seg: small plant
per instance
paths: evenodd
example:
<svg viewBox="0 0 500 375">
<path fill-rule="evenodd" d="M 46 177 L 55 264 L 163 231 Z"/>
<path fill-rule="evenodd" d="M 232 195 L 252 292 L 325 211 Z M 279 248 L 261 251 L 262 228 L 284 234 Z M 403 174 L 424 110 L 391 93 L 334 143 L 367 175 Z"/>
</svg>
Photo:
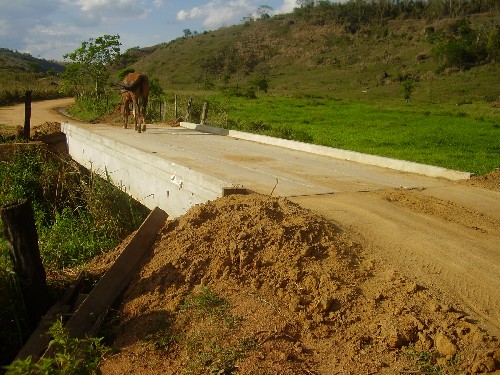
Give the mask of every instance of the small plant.
<svg viewBox="0 0 500 375">
<path fill-rule="evenodd" d="M 402 88 L 404 97 L 407 103 L 411 98 L 411 96 L 414 91 L 415 87 L 414 85 L 414 81 L 410 80 L 404 80 L 402 84 Z"/>
<path fill-rule="evenodd" d="M 98 366 L 101 359 L 110 349 L 101 343 L 102 338 L 88 338 L 82 339 L 70 338 L 67 331 L 63 326 L 61 320 L 57 320 L 51 327 L 48 332 L 53 338 L 49 344 L 49 350 L 54 356 L 41 358 L 37 363 L 32 360 L 31 356 L 24 360 L 17 359 L 10 365 L 5 367 L 6 374 L 10 375 L 33 374 L 91 374 L 98 373 Z"/>
<path fill-rule="evenodd" d="M 458 362 L 458 358 L 455 355 L 450 361 L 444 362 L 437 362 L 441 357 L 439 353 L 435 350 L 427 351 L 418 351 L 411 345 L 404 349 L 403 356 L 411 362 L 417 367 L 419 373 L 441 375 L 439 374 L 448 373 L 458 373 L 456 366 Z M 448 370 L 453 370 L 450 372 Z"/>
<path fill-rule="evenodd" d="M 235 331 L 242 319 L 229 313 L 230 305 L 226 300 L 219 296 L 209 287 L 203 286 L 200 292 L 189 296 L 181 306 L 180 311 L 183 315 L 184 323 L 191 328 L 179 334 L 176 339 L 179 344 L 187 353 L 188 361 L 186 365 L 185 372 L 189 374 L 207 373 L 212 374 L 229 374 L 234 371 L 236 362 L 244 358 L 247 351 L 255 348 L 255 340 L 251 338 L 236 339 Z"/>
<path fill-rule="evenodd" d="M 206 286 L 202 286 L 200 293 L 190 295 L 180 307 L 180 311 L 183 312 L 190 311 L 196 314 L 202 314 L 212 316 L 222 316 L 226 315 L 229 308 L 229 305 L 227 301 L 219 296 L 210 288 Z"/>
<path fill-rule="evenodd" d="M 28 198 L 34 210 L 39 239 L 40 251 L 44 265 L 48 272 L 83 264 L 95 255 L 111 250 L 122 239 L 138 227 L 149 211 L 122 191 L 111 184 L 110 178 L 103 179 L 92 173 L 88 173 L 69 160 L 50 156 L 40 149 L 24 152 L 18 152 L 9 162 L 0 162 L 0 205 L 8 204 L 24 198 Z M 27 327 L 24 308 L 8 250 L 8 245 L 3 236 L 3 228 L 0 220 L 0 366 L 10 363 L 13 357 L 30 333 Z M 60 287 L 55 280 L 49 280 L 49 288 L 56 295 Z"/>
</svg>

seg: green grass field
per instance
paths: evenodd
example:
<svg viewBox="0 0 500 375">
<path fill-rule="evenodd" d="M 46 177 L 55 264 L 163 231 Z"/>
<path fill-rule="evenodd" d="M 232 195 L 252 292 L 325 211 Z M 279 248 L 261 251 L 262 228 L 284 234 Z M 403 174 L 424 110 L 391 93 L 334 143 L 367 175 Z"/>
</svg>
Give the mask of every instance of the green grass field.
<svg viewBox="0 0 500 375">
<path fill-rule="evenodd" d="M 213 95 L 204 99 L 210 101 L 209 125 L 263 134 L 355 151 L 411 161 L 453 169 L 471 172 L 481 175 L 492 171 L 500 167 L 500 117 L 497 109 L 491 103 L 480 101 L 460 105 L 442 104 L 415 103 L 398 100 L 379 102 L 354 101 L 314 96 L 300 98 L 272 96 L 261 96 L 256 99 Z"/>
</svg>

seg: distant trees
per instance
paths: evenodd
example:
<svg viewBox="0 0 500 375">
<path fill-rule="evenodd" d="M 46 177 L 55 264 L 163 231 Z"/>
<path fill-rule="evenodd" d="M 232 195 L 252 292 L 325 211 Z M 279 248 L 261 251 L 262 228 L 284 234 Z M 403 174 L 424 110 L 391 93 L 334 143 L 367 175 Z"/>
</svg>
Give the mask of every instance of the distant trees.
<svg viewBox="0 0 500 375">
<path fill-rule="evenodd" d="M 457 18 L 480 12 L 495 11 L 500 10 L 500 6 L 497 0 L 370 0 L 351 0 L 344 2 L 336 2 L 324 0 L 315 1 L 313 0 L 297 0 L 296 4 L 298 7 L 294 9 L 294 15 L 299 16 L 305 16 L 313 21 L 314 17 L 320 17 L 324 19 L 330 19 L 338 23 L 344 24 L 353 32 L 357 31 L 360 25 L 369 24 L 375 22 L 384 22 L 384 20 L 391 18 L 417 18 L 436 19 L 448 17 Z"/>
<path fill-rule="evenodd" d="M 270 18 L 270 13 L 271 13 L 273 9 L 271 6 L 267 5 L 262 5 L 258 7 L 256 13 L 258 18 L 261 19 L 266 19 Z"/>
<path fill-rule="evenodd" d="M 432 36 L 431 40 L 435 44 L 433 51 L 436 57 L 444 62 L 444 66 L 449 67 L 454 67 L 462 69 L 466 69 L 476 65 L 496 59 L 500 52 L 500 25 L 495 25 L 491 26 L 483 25 L 479 28 L 473 28 L 469 20 L 461 19 L 453 23 L 446 32 L 442 32 Z"/>
</svg>

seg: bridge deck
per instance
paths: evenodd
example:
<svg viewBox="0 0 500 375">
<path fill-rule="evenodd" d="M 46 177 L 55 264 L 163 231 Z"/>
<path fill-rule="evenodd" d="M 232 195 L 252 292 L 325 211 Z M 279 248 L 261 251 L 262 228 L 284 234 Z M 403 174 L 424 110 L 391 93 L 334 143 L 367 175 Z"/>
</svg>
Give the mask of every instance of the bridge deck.
<svg viewBox="0 0 500 375">
<path fill-rule="evenodd" d="M 261 143 L 179 127 L 171 127 L 150 125 L 145 133 L 138 134 L 133 130 L 104 125 L 79 126 L 63 123 L 62 128 L 67 135 L 70 152 L 75 160 L 94 170 L 107 171 L 114 182 L 122 186 L 134 196 L 145 203 L 148 207 L 158 205 L 172 216 L 183 213 L 194 204 L 221 196 L 224 188 L 242 188 L 261 193 L 287 197 L 328 194 L 343 192 L 371 191 L 392 187 L 420 188 L 435 184 L 439 180 L 416 174 L 403 172 Z M 179 205 L 176 199 L 188 200 L 176 209 L 168 206 Z M 179 190 L 190 190 L 191 194 L 179 195 Z M 160 203 L 162 195 L 167 195 L 169 200 Z M 200 189 L 206 192 L 195 192 Z"/>
</svg>

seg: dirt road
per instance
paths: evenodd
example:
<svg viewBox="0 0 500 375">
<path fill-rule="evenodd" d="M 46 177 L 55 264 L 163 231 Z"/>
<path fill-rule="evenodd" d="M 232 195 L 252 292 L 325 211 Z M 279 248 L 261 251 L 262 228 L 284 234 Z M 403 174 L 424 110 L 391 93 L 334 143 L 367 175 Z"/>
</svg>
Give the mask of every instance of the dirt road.
<svg viewBox="0 0 500 375">
<path fill-rule="evenodd" d="M 66 107 L 74 103 L 74 98 L 65 98 L 54 100 L 33 102 L 31 108 L 31 128 L 46 122 L 56 122 L 67 121 L 68 119 L 57 111 L 57 109 Z M 24 125 L 24 104 L 22 105 L 4 107 L 0 107 L 0 130 L 3 128 L 13 128 Z"/>
<path fill-rule="evenodd" d="M 467 182 L 452 182 L 439 179 L 434 187 L 423 189 L 385 189 L 369 192 L 350 192 L 330 194 L 327 199 L 323 196 L 305 196 L 292 198 L 293 201 L 322 215 L 338 224 L 344 231 L 348 232 L 366 249 L 367 253 L 444 298 L 475 319 L 477 323 L 494 335 L 500 336 L 500 173 L 495 172 L 487 182 L 480 179 Z M 63 120 L 63 116 L 53 110 L 71 103 L 71 99 L 46 102 L 33 103 L 32 110 L 33 114 L 32 125 Z M 23 106 L 0 108 L 0 124 L 22 124 L 24 113 Z"/>
</svg>

